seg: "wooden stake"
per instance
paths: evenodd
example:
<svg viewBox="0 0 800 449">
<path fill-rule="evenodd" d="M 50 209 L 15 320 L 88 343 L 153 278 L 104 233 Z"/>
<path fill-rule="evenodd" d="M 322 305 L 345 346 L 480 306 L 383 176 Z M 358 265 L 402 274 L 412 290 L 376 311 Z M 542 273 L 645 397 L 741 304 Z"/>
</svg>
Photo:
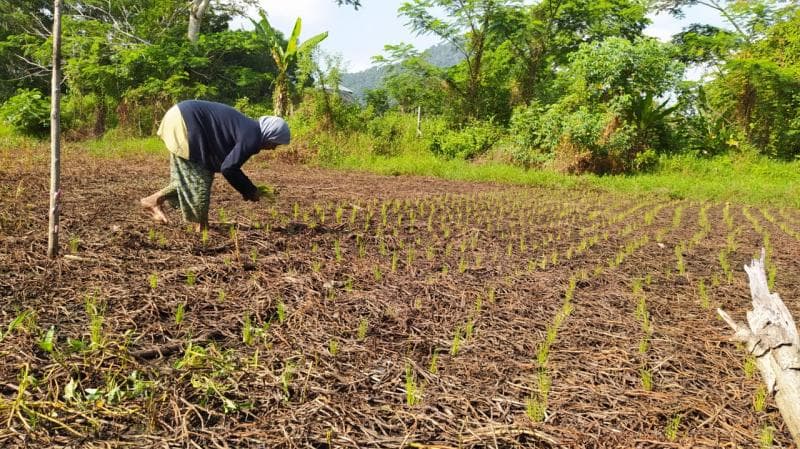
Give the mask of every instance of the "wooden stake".
<svg viewBox="0 0 800 449">
<path fill-rule="evenodd" d="M 53 11 L 54 17 L 52 35 L 53 33 L 53 62 L 51 88 L 51 172 L 49 218 L 48 241 L 48 257 L 55 258 L 58 254 L 58 240 L 61 197 L 60 184 L 60 97 L 61 69 L 60 65 L 61 59 L 61 16 L 62 0 L 54 0 L 54 7 Z"/>
<path fill-rule="evenodd" d="M 737 322 L 721 309 L 717 310 L 719 314 L 735 332 L 734 339 L 745 343 L 748 351 L 755 356 L 757 365 L 770 393 L 774 394 L 776 403 L 796 444 L 800 447 L 800 337 L 793 318 L 778 294 L 769 292 L 765 267 L 765 252 L 762 248 L 760 260 L 753 260 L 749 266 L 744 267 L 749 277 L 753 309 L 747 312 L 747 325 Z"/>
</svg>

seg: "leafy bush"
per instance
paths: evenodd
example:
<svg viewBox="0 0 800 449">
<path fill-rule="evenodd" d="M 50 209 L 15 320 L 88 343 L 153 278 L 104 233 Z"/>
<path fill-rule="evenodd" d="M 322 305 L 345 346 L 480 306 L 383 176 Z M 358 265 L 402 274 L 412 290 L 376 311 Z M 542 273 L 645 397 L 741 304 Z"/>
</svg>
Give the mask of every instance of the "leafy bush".
<svg viewBox="0 0 800 449">
<path fill-rule="evenodd" d="M 410 116 L 399 113 L 389 113 L 375 118 L 369 122 L 367 128 L 372 141 L 373 152 L 378 155 L 391 156 L 398 155 L 403 147 L 402 142 L 408 139 L 409 135 L 413 136 L 415 132 L 412 122 L 409 121 Z"/>
<path fill-rule="evenodd" d="M 566 94 L 556 103 L 546 106 L 536 103 L 516 110 L 511 120 L 511 131 L 516 137 L 514 155 L 515 160 L 527 165 L 552 159 L 557 168 L 570 172 L 618 173 L 653 166 L 655 152 L 671 146 L 667 121 L 675 108 L 664 101 L 659 103 L 654 100 L 674 87 L 681 75 L 683 66 L 673 59 L 673 47 L 651 39 L 639 39 L 634 42 L 620 38 L 609 38 L 604 41 L 584 44 L 572 55 L 570 67 L 561 73 L 559 82 L 566 87 Z M 637 154 L 653 149 L 653 155 L 648 153 L 637 160 Z"/>
<path fill-rule="evenodd" d="M 39 91 L 32 89 L 18 89 L 16 94 L 7 100 L 0 108 L 0 116 L 5 122 L 13 127 L 16 131 L 29 136 L 43 136 L 47 131 L 49 123 L 50 106 L 48 101 Z"/>
<path fill-rule="evenodd" d="M 448 158 L 472 159 L 485 153 L 492 148 L 499 139 L 502 134 L 499 128 L 491 123 L 487 122 L 478 122 L 476 121 L 460 130 L 450 130 L 440 134 L 434 135 L 429 145 L 429 150 L 434 154 Z"/>
</svg>

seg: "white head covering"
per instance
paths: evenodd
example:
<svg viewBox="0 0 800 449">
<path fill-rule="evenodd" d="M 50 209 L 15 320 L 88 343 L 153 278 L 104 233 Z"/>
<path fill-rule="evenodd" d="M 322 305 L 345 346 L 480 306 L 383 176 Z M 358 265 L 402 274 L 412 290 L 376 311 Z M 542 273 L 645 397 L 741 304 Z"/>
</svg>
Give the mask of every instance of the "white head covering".
<svg viewBox="0 0 800 449">
<path fill-rule="evenodd" d="M 290 131 L 288 125 L 285 120 L 279 117 L 271 116 L 263 116 L 258 119 L 261 132 L 262 142 L 262 146 L 267 146 L 284 145 L 290 143 Z"/>
</svg>

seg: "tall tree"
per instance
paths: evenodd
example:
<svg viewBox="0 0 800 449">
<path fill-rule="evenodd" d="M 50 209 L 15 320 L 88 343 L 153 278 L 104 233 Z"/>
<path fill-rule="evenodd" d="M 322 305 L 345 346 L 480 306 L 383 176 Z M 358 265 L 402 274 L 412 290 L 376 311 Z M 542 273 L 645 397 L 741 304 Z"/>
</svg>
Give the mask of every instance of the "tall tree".
<svg viewBox="0 0 800 449">
<path fill-rule="evenodd" d="M 553 83 L 557 70 L 569 64 L 569 56 L 583 43 L 602 41 L 607 37 L 622 37 L 631 41 L 638 37 L 649 22 L 646 17 L 647 11 L 643 3 L 636 0 L 544 0 L 532 4 L 518 5 L 504 9 L 504 19 L 498 20 L 494 32 L 507 38 L 516 62 L 513 66 L 517 103 L 527 103 L 535 99 L 549 101 L 548 94 L 553 91 Z"/>
<path fill-rule="evenodd" d="M 398 12 L 408 19 L 408 26 L 418 34 L 430 34 L 450 43 L 463 55 L 466 68 L 466 79 L 463 84 L 452 78 L 446 79 L 450 87 L 457 92 L 464 104 L 464 114 L 469 118 L 478 118 L 481 114 L 480 107 L 482 100 L 481 84 L 484 71 L 484 57 L 487 51 L 491 50 L 490 31 L 502 17 L 503 9 L 509 5 L 519 3 L 519 0 L 414 0 L 403 3 Z M 441 18 L 434 15 L 436 10 L 443 10 L 447 18 Z"/>
<path fill-rule="evenodd" d="M 200 29 L 204 15 L 205 15 L 206 11 L 210 5 L 210 0 L 190 0 L 189 21 L 187 36 L 191 43 L 196 44 L 200 34 Z"/>
<path fill-rule="evenodd" d="M 302 26 L 301 18 L 297 19 L 291 34 L 284 48 L 280 35 L 270 24 L 265 13 L 262 9 L 260 13 L 261 21 L 252 21 L 255 26 L 255 32 L 270 48 L 271 55 L 278 69 L 278 73 L 274 83 L 273 99 L 275 115 L 284 116 L 288 109 L 292 85 L 292 81 L 290 77 L 290 70 L 294 68 L 298 58 L 308 54 L 329 36 L 327 32 L 319 33 L 300 44 L 300 37 Z"/>
</svg>

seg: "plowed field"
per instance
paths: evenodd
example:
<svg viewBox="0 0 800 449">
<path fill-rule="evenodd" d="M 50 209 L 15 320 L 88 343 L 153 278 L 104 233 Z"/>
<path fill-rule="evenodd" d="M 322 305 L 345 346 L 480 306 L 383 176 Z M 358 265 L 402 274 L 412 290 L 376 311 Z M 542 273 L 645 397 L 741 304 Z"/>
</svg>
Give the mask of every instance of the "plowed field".
<svg viewBox="0 0 800 449">
<path fill-rule="evenodd" d="M 743 266 L 765 246 L 771 280 L 795 316 L 800 316 L 800 211 L 656 197 L 627 197 L 594 190 L 553 190 L 321 170 L 277 161 L 253 160 L 244 169 L 255 181 L 279 186 L 276 203 L 246 203 L 221 177 L 215 181 L 210 232 L 204 236 L 190 231 L 173 210 L 169 225 L 154 225 L 139 209 L 138 200 L 163 186 L 169 176 L 166 158 L 153 156 L 102 159 L 71 151 L 64 156 L 61 258 L 46 259 L 48 160 L 26 152 L 0 154 L 0 447 L 226 447 L 237 448 L 310 447 L 381 448 L 642 447 L 793 447 L 786 429 L 754 366 L 714 310 L 719 306 L 741 321 L 751 302 Z"/>
</svg>

